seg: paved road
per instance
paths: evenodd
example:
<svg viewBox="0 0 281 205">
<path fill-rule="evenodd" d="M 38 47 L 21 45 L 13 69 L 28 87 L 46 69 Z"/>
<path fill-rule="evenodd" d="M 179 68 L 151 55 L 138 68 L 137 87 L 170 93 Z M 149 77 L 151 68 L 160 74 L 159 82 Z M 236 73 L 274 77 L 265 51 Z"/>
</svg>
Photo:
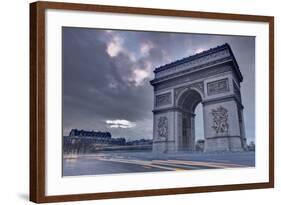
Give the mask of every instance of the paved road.
<svg viewBox="0 0 281 205">
<path fill-rule="evenodd" d="M 215 153 L 211 154 L 203 153 L 187 153 L 165 154 L 156 155 L 150 152 L 115 152 L 113 153 L 107 152 L 101 153 L 85 155 L 69 156 L 64 156 L 63 163 L 63 176 L 88 175 L 111 174 L 142 172 L 171 171 L 180 171 L 187 170 L 206 169 L 250 167 L 255 166 L 255 152 L 233 153 Z"/>
</svg>

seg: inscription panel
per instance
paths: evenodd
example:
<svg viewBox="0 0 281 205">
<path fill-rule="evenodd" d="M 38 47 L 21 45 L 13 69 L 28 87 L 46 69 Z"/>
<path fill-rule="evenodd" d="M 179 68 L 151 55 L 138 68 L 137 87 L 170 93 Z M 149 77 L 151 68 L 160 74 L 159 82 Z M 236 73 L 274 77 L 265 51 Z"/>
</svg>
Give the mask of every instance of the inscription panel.
<svg viewBox="0 0 281 205">
<path fill-rule="evenodd" d="M 207 84 L 207 92 L 209 96 L 212 95 L 218 94 L 226 92 L 230 91 L 229 90 L 229 83 L 228 78 L 224 78 L 226 79 L 223 79 L 215 81 L 208 83 Z"/>
</svg>

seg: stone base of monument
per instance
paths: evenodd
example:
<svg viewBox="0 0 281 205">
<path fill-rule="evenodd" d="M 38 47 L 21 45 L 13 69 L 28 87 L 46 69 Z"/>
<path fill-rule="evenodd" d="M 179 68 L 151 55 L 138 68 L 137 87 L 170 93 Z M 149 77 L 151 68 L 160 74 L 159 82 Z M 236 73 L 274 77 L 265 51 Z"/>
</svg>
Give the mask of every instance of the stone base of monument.
<svg viewBox="0 0 281 205">
<path fill-rule="evenodd" d="M 204 148 L 204 152 L 223 152 L 227 151 L 234 152 L 239 152 L 244 151 L 242 140 L 240 136 L 218 136 L 216 137 L 205 139 Z"/>
<path fill-rule="evenodd" d="M 240 152 L 245 151 L 244 144 L 245 144 L 240 136 L 218 136 L 214 137 L 205 139 L 204 148 L 204 152 Z M 153 143 L 153 153 L 172 153 L 180 151 L 192 152 L 195 150 L 191 150 L 187 148 L 177 148 L 174 141 L 157 141 Z"/>
<path fill-rule="evenodd" d="M 162 153 L 173 152 L 177 151 L 175 149 L 175 145 L 174 141 L 168 142 L 170 141 L 166 142 L 167 141 L 163 142 L 154 142 L 153 145 L 153 152 L 156 153 Z"/>
</svg>

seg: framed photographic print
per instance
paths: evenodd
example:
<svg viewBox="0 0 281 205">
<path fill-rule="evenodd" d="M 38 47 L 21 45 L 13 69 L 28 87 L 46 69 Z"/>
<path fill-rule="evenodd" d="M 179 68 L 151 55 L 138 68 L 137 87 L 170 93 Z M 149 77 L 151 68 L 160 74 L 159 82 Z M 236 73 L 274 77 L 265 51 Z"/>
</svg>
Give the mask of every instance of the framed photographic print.
<svg viewBox="0 0 281 205">
<path fill-rule="evenodd" d="M 218 13 L 80 4 L 50 2 L 36 2 L 30 4 L 30 200 L 38 203 L 82 200 L 192 193 L 218 191 L 269 188 L 274 186 L 274 17 Z"/>
</svg>

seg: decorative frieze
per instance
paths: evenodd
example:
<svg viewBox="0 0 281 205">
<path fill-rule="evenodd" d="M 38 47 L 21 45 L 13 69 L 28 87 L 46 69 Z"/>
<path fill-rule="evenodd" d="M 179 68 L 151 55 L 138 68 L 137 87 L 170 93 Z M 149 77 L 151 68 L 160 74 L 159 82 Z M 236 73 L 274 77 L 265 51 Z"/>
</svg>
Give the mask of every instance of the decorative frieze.
<svg viewBox="0 0 281 205">
<path fill-rule="evenodd" d="M 226 49 L 227 50 L 222 50 L 222 51 L 207 55 L 208 56 L 203 56 L 203 57 L 192 60 L 180 65 L 175 66 L 175 67 L 163 70 L 157 73 L 155 77 L 158 78 L 168 75 L 173 74 L 171 73 L 179 72 L 184 70 L 188 70 L 192 68 L 196 67 L 203 64 L 209 63 L 216 60 L 230 56 L 230 54 L 228 50 Z"/>
<path fill-rule="evenodd" d="M 172 101 L 171 96 L 171 92 L 169 92 L 167 93 L 161 94 L 156 96 L 156 100 L 155 103 L 156 107 L 158 107 L 171 104 Z"/>
<path fill-rule="evenodd" d="M 220 67 L 215 67 L 197 72 L 184 75 L 184 74 L 178 77 L 173 78 L 169 80 L 167 80 L 163 82 L 155 83 L 154 86 L 154 90 L 157 91 L 163 89 L 168 88 L 181 84 L 188 82 L 197 80 L 212 76 L 212 75 L 216 75 L 221 73 L 226 72 L 231 70 L 231 68 L 227 66 L 222 66 Z"/>
<path fill-rule="evenodd" d="M 208 83 L 207 84 L 207 93 L 209 96 L 212 95 L 218 94 L 226 92 L 230 91 L 229 90 L 229 83 L 228 78 L 224 78 L 226 79 L 223 79 L 215 81 Z"/>
</svg>

